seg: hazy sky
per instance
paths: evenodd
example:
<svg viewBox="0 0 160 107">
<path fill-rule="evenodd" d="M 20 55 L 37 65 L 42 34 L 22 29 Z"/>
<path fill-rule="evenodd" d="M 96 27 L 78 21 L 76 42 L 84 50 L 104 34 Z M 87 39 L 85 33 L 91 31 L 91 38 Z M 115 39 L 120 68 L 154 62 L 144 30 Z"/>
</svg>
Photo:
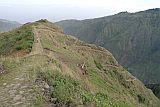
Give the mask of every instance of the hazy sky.
<svg viewBox="0 0 160 107">
<path fill-rule="evenodd" d="M 33 21 L 38 20 L 44 18 L 48 19 L 51 21 L 57 21 L 67 19 L 82 19 L 98 17 L 110 15 L 123 11 L 133 12 L 154 8 L 159 8 L 160 6 L 160 0 L 0 0 L 0 19 L 5 19 L 17 21 L 24 23 L 29 21 Z"/>
</svg>

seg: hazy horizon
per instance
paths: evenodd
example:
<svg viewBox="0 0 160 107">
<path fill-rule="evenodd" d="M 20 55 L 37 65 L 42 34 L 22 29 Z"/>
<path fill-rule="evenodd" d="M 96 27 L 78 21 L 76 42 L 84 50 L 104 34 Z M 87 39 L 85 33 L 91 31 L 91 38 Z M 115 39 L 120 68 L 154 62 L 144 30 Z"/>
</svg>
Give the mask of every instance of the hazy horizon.
<svg viewBox="0 0 160 107">
<path fill-rule="evenodd" d="M 5 19 L 13 21 L 17 21 L 21 23 L 24 23 L 41 19 L 47 19 L 54 22 L 62 20 L 71 19 L 76 19 L 80 20 L 105 16 L 112 15 L 123 11 L 134 12 L 141 11 L 154 8 L 159 8 L 160 4 L 160 1 L 156 0 L 136 0 L 132 1 L 126 0 L 120 0 L 122 1 L 114 0 L 111 1 L 107 0 L 98 0 L 100 1 L 94 0 L 67 0 L 33 0 L 20 0 L 11 0 L 13 1 L 7 0 L 1 0 L 0 3 L 0 9 L 1 15 L 0 19 Z"/>
</svg>

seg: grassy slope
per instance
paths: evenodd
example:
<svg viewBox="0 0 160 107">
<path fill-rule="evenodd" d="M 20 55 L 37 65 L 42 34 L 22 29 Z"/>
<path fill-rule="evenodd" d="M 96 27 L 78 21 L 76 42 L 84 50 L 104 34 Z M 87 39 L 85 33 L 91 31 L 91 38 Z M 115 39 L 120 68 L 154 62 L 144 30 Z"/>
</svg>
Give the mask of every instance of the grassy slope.
<svg viewBox="0 0 160 107">
<path fill-rule="evenodd" d="M 33 28 L 36 35 L 34 35 L 35 41 L 33 45 L 33 50 L 35 47 L 37 42 L 37 38 L 40 38 L 40 42 L 42 42 L 38 44 L 43 46 L 42 53 L 35 52 L 22 57 L 13 58 L 5 57 L 0 57 L 0 63 L 4 65 L 7 69 L 7 74 L 0 75 L 0 101 L 2 101 L 1 105 L 5 107 L 11 106 L 15 107 L 19 106 L 24 107 L 32 106 L 34 107 L 49 106 L 49 104 L 53 105 L 53 103 L 59 106 L 81 106 L 114 107 L 149 107 L 158 105 L 159 101 L 153 94 L 150 90 L 146 89 L 142 83 L 138 80 L 127 82 L 127 78 L 131 76 L 125 69 L 119 65 L 110 52 L 109 52 L 103 48 L 93 45 L 87 44 L 77 39 L 67 35 L 63 34 L 61 30 L 52 24 L 44 20 L 43 20 L 30 24 L 26 24 L 29 25 Z M 42 89 L 39 84 L 35 83 L 36 79 L 46 82 L 50 87 L 49 92 L 49 96 L 48 94 L 44 96 L 42 95 L 48 90 Z M 80 64 L 85 64 L 85 68 L 81 70 Z M 14 98 L 18 95 L 23 97 L 19 99 Z M 38 48 L 42 46 L 36 47 Z"/>
<path fill-rule="evenodd" d="M 158 59 L 160 58 L 159 54 L 160 54 L 159 42 L 160 40 L 159 36 L 160 32 L 160 24 L 159 26 L 160 20 L 160 9 L 152 9 L 146 11 L 134 13 L 130 13 L 124 12 L 111 16 L 93 19 L 80 21 L 73 20 L 63 21 L 56 24 L 60 25 L 63 28 L 65 32 L 69 34 L 74 35 L 82 40 L 102 46 L 109 50 L 123 66 L 125 66 L 134 75 L 145 83 L 158 83 L 160 82 L 160 78 L 159 67 L 160 63 Z"/>
<path fill-rule="evenodd" d="M 103 107 L 101 106 L 121 107 L 128 106 L 126 107 L 133 106 L 150 106 L 149 104 L 154 95 L 150 93 L 149 89 L 144 88 L 143 84 L 138 80 L 131 82 L 126 81 L 127 77 L 132 76 L 128 72 L 119 65 L 113 57 L 111 53 L 100 47 L 96 47 L 95 45 L 90 45 L 80 41 L 75 38 L 68 36 L 64 35 L 63 33 L 55 32 L 51 30 L 44 29 L 45 26 L 40 26 L 42 27 L 37 28 L 41 35 L 41 41 L 45 52 L 51 57 L 56 60 L 52 62 L 58 66 L 56 66 L 53 74 L 49 72 L 42 72 L 42 76 L 45 81 L 46 79 L 48 83 L 53 88 L 52 97 L 57 99 L 54 103 L 61 104 L 71 104 L 72 106 L 77 105 L 89 104 L 90 105 L 96 104 L 98 106 Z M 86 69 L 85 67 L 86 73 L 83 75 L 84 71 L 77 65 L 83 64 L 85 61 Z M 145 101 L 139 103 L 138 96 L 141 96 L 139 100 L 145 96 Z M 64 100 L 64 94 L 67 97 Z M 61 72 L 56 74 L 55 72 Z M 59 76 L 53 76 L 57 74 Z M 59 96 L 55 96 L 58 94 Z"/>
<path fill-rule="evenodd" d="M 3 33 L 0 34 L 0 55 L 14 55 L 19 54 L 20 50 L 22 53 L 22 54 L 26 54 L 30 52 L 31 51 L 34 39 L 34 37 L 32 31 L 32 27 L 30 25 L 27 25 L 23 26 L 19 28 L 9 32 Z"/>
</svg>

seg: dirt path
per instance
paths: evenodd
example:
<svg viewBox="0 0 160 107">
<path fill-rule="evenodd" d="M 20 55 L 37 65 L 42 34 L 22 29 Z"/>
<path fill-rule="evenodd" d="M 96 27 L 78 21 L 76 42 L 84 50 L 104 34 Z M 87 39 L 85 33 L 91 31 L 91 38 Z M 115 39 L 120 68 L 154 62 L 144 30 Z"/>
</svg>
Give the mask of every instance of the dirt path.
<svg viewBox="0 0 160 107">
<path fill-rule="evenodd" d="M 16 67 L 17 68 L 13 69 L 8 74 L 4 75 L 4 77 L 3 84 L 1 81 L 0 86 L 0 107 L 29 107 L 32 103 L 34 100 L 36 96 L 34 90 L 35 85 L 33 81 L 31 80 L 30 76 L 31 74 L 29 72 L 33 67 L 28 64 L 30 63 L 25 63 L 21 65 Z"/>
<path fill-rule="evenodd" d="M 19 62 L 23 64 L 21 64 L 19 65 L 9 73 L 5 75 L 4 76 L 3 82 L 0 82 L 0 107 L 30 107 L 33 102 L 36 98 L 35 85 L 33 78 L 32 80 L 34 73 L 32 76 L 31 70 L 33 70 L 34 66 L 35 66 L 44 61 L 37 61 L 42 59 L 41 58 L 37 59 L 34 58 L 34 55 L 38 55 L 36 54 L 42 55 L 43 53 L 43 48 L 41 44 L 40 36 L 38 29 L 33 29 L 34 37 L 34 42 L 32 50 L 30 54 L 23 57 L 31 60 L 33 61 L 25 61 Z M 21 58 L 15 58 L 11 60 L 21 60 Z M 0 61 L 1 63 L 1 59 Z"/>
<path fill-rule="evenodd" d="M 40 38 L 41 35 L 40 35 L 38 30 L 36 29 L 33 30 L 34 36 L 34 42 L 32 50 L 30 54 L 30 55 L 41 54 L 43 53 L 43 49 Z"/>
<path fill-rule="evenodd" d="M 96 49 L 92 49 L 92 47 L 86 46 L 75 46 L 77 50 L 78 49 L 84 49 L 82 48 L 89 50 L 87 51 L 91 51 L 99 53 L 106 54 L 107 53 L 108 55 L 107 51 L 100 50 Z"/>
</svg>

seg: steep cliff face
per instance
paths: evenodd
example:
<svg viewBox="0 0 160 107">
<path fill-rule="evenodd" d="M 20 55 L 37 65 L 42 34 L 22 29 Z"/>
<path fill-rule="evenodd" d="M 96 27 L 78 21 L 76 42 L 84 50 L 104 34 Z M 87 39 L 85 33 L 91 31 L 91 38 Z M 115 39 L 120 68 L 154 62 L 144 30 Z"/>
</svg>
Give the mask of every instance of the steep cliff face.
<svg viewBox="0 0 160 107">
<path fill-rule="evenodd" d="M 145 83 L 147 84 L 150 83 L 159 83 L 160 81 L 160 77 L 159 79 L 160 73 L 159 74 L 160 66 L 160 61 L 159 63 L 160 55 L 159 57 L 160 51 L 160 47 L 159 49 L 160 41 L 160 36 L 159 38 L 160 32 L 160 9 L 151 9 L 149 10 L 143 11 L 135 13 L 122 12 L 112 16 L 109 16 L 100 18 L 84 20 L 80 21 L 76 20 L 70 20 L 58 22 L 57 24 L 62 27 L 67 34 L 75 35 L 77 37 L 82 40 L 102 46 L 111 51 L 118 61 L 124 66 L 134 75 Z"/>
<path fill-rule="evenodd" d="M 69 35 L 64 34 L 60 28 L 46 20 L 41 20 L 36 22 L 26 24 L 20 28 L 10 32 L 6 33 L 0 34 L 0 40 L 3 40 L 3 43 L 9 43 L 8 39 L 4 39 L 4 37 L 8 37 L 10 41 L 14 38 L 21 37 L 25 39 L 26 45 L 30 41 L 32 47 L 25 46 L 21 44 L 23 40 L 19 39 L 14 39 L 10 49 L 7 51 L 5 51 L 5 45 L 0 45 L 3 49 L 1 54 L 0 63 L 5 71 L 0 74 L 0 104 L 4 107 L 13 106 L 11 107 L 25 106 L 23 107 L 34 106 L 38 107 L 42 106 L 46 107 L 51 106 L 56 106 L 60 107 L 65 106 L 80 107 L 78 106 L 87 107 L 158 107 L 160 101 L 154 95 L 151 90 L 147 89 L 138 79 L 133 76 L 118 63 L 109 51 L 101 47 L 96 46 L 92 44 L 88 44 L 77 39 Z M 24 46 L 16 50 L 15 46 Z M 11 34 L 15 34 L 15 32 L 19 32 L 16 36 Z M 24 50 L 27 53 L 23 54 Z M 29 39 L 33 37 L 35 39 Z"/>
</svg>

